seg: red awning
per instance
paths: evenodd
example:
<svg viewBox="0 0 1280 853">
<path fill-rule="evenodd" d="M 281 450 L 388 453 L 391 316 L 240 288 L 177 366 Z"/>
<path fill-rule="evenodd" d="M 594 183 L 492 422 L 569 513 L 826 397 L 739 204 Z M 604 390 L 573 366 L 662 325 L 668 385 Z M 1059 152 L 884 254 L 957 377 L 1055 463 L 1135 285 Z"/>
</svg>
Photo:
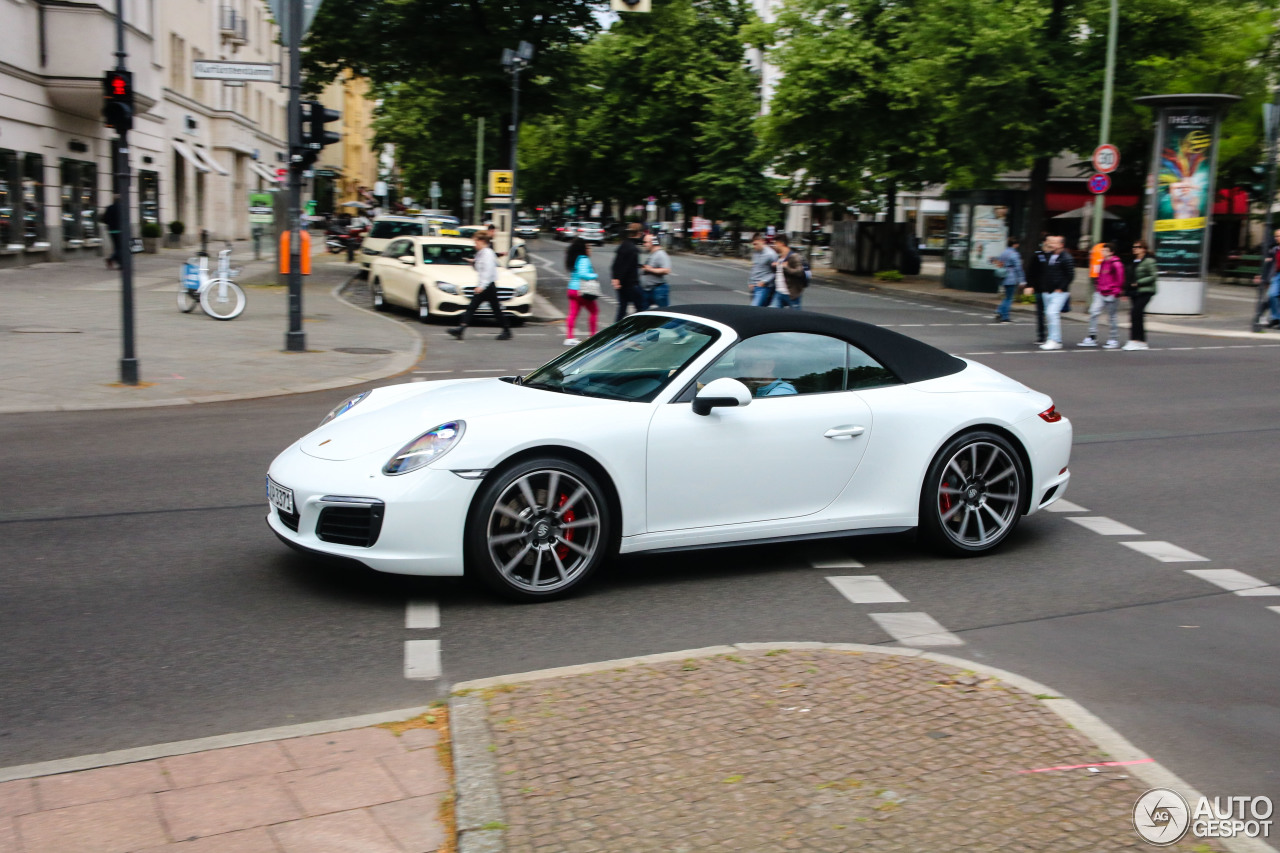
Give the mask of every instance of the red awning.
<svg viewBox="0 0 1280 853">
<path fill-rule="evenodd" d="M 1085 190 L 1077 192 L 1050 191 L 1046 193 L 1046 212 L 1050 215 L 1076 210 L 1087 204 L 1091 203 L 1095 195 Z M 1136 194 L 1116 194 L 1108 193 L 1105 198 L 1106 208 L 1129 207 L 1137 206 L 1140 202 L 1140 197 Z"/>
</svg>

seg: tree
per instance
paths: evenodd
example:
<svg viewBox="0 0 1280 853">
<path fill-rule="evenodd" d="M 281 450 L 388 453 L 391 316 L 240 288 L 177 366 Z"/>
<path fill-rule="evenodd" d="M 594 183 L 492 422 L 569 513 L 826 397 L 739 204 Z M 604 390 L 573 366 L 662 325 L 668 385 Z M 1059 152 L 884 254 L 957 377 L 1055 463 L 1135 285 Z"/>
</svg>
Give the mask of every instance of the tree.
<svg viewBox="0 0 1280 853">
<path fill-rule="evenodd" d="M 704 119 L 696 124 L 698 132 L 695 143 L 702 169 L 691 177 L 690 188 L 693 193 L 706 199 L 708 213 L 715 217 L 762 227 L 773 222 L 778 216 L 781 181 L 767 177 L 765 171 L 767 164 L 756 126 L 758 111 L 758 79 L 745 68 L 731 68 L 719 86 L 717 96 L 710 100 Z"/>
</svg>

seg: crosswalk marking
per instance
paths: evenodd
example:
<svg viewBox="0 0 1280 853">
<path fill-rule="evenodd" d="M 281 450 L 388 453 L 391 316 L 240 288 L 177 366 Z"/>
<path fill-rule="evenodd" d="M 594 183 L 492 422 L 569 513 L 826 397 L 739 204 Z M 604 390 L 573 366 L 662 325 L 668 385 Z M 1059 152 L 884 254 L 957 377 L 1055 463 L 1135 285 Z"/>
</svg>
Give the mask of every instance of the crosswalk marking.
<svg viewBox="0 0 1280 853">
<path fill-rule="evenodd" d="M 1196 554 L 1166 541 L 1136 541 L 1119 543 L 1162 562 L 1209 562 L 1208 558 Z"/>
<path fill-rule="evenodd" d="M 1098 534 L 1112 536 L 1116 535 L 1139 536 L 1144 535 L 1141 531 L 1107 517 L 1099 516 L 1068 516 L 1068 520 L 1094 532 Z"/>
<path fill-rule="evenodd" d="M 855 604 L 901 603 L 909 601 L 877 575 L 868 576 L 830 576 L 826 578 L 846 599 Z"/>
<path fill-rule="evenodd" d="M 1278 614 L 1280 614 L 1280 606 L 1268 606 L 1267 610 L 1268 609 Z"/>
<path fill-rule="evenodd" d="M 441 665 L 440 644 L 439 640 L 414 640 L 406 641 L 404 645 L 404 675 L 406 679 L 421 680 L 430 680 L 439 678 L 441 674 Z"/>
<path fill-rule="evenodd" d="M 433 601 L 411 601 L 407 603 L 405 627 L 409 629 L 434 629 L 440 627 L 440 617 L 438 605 Z"/>
<path fill-rule="evenodd" d="M 1087 509 L 1079 505 L 1063 499 L 1059 499 L 1046 508 L 1047 511 L 1057 513 L 1080 512 L 1088 512 Z"/>
<path fill-rule="evenodd" d="M 874 613 L 868 614 L 881 628 L 898 642 L 904 645 L 919 647 L 948 646 L 964 645 L 964 641 L 948 631 L 932 617 L 922 612 L 902 612 L 900 613 Z"/>
<path fill-rule="evenodd" d="M 1216 569 L 1212 570 L 1187 570 L 1188 574 L 1198 577 L 1223 589 L 1240 596 L 1280 596 L 1280 589 L 1239 571 L 1230 569 Z"/>
</svg>

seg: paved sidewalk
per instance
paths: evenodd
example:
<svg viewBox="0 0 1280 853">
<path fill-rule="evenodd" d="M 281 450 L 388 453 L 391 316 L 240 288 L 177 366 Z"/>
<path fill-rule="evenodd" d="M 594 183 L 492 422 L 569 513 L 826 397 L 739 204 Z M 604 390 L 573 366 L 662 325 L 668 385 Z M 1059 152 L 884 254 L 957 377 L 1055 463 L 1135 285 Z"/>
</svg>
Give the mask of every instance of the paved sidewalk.
<svg viewBox="0 0 1280 853">
<path fill-rule="evenodd" d="M 268 741 L 0 783 L 0 851 L 7 853 L 431 853 L 449 850 L 448 825 L 452 802 L 444 711 L 436 711 L 399 723 Z"/>
<path fill-rule="evenodd" d="M 745 644 L 458 684 L 451 717 L 459 792 L 457 811 L 461 850 L 505 850 L 511 853 L 586 853 L 590 851 L 925 851 L 974 850 L 995 851 L 1148 850 L 1130 823 L 1134 803 L 1148 787 L 1179 782 L 1072 701 L 1028 691 L 1049 689 L 949 658 L 848 646 Z M 1220 848 L 1186 840 L 1168 849 L 1206 851 Z M 500 798 L 484 803 L 486 771 Z M 1118 760 L 1122 766 L 1086 766 Z"/>
<path fill-rule="evenodd" d="M 122 346 L 119 272 L 105 270 L 101 259 L 39 265 L 0 272 L 0 362 L 7 366 L 0 379 L 0 413 L 168 405 L 252 398 L 344 387 L 391 376 L 413 367 L 423 346 L 419 335 L 392 320 L 353 307 L 334 293 L 351 276 L 353 267 L 337 256 L 317 254 L 304 292 L 303 309 L 308 352 L 285 353 L 288 295 L 275 284 L 271 260 L 254 262 L 248 244 L 238 244 L 233 266 L 240 266 L 248 303 L 243 315 L 231 321 L 216 321 L 198 310 L 186 315 L 177 310 L 177 286 L 180 267 L 192 251 L 165 250 L 155 255 L 135 255 L 136 352 L 140 362 L 140 387 L 118 385 Z"/>
</svg>

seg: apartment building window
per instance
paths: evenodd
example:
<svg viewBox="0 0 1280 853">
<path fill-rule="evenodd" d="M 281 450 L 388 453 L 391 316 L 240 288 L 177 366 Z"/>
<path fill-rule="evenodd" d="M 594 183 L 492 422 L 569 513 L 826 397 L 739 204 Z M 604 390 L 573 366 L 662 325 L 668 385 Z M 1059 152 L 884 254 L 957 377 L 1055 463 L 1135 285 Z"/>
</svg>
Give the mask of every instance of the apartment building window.
<svg viewBox="0 0 1280 853">
<path fill-rule="evenodd" d="M 176 34 L 171 33 L 170 40 L 170 88 L 180 93 L 184 91 L 185 76 L 184 71 L 186 66 L 185 61 L 185 40 Z"/>
<path fill-rule="evenodd" d="M 141 170 L 139 176 L 138 218 L 141 224 L 160 224 L 160 209 L 159 202 L 160 194 L 159 175 L 157 171 Z"/>
<path fill-rule="evenodd" d="M 60 165 L 63 238 L 65 242 L 92 240 L 98 238 L 97 205 L 98 174 L 96 164 L 88 162 L 63 158 Z"/>
</svg>

